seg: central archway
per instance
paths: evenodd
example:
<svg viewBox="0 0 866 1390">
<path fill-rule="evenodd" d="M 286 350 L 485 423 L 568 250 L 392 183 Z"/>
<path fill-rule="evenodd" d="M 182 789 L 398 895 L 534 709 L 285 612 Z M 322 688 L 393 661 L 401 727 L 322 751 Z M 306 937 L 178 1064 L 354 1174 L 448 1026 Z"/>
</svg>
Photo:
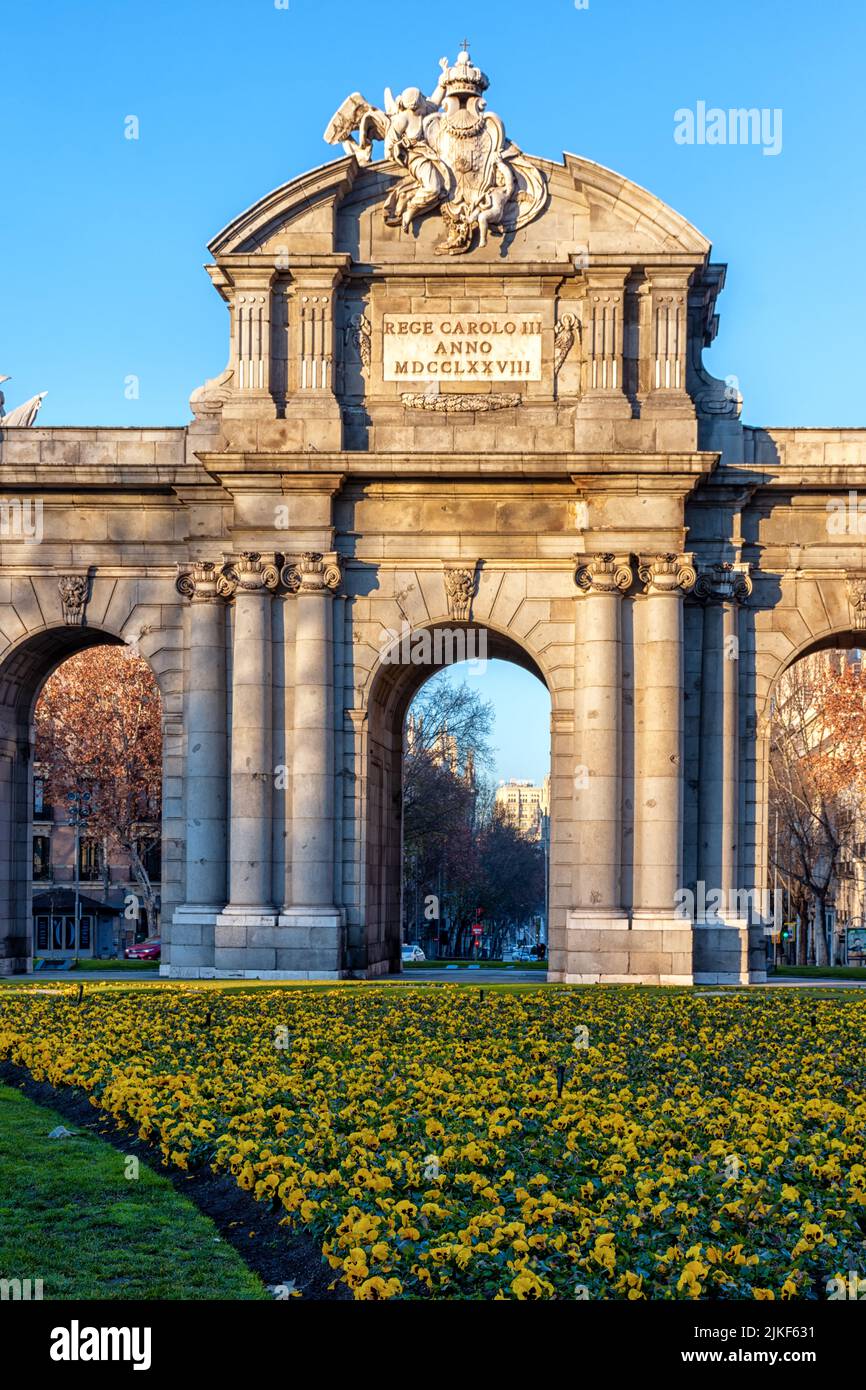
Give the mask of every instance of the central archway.
<svg viewBox="0 0 866 1390">
<path fill-rule="evenodd" d="M 546 687 L 553 703 L 553 690 L 536 658 L 513 636 L 483 623 L 429 623 L 405 633 L 384 650 L 369 682 L 365 763 L 365 810 L 362 862 L 361 931 L 348 930 L 348 969 L 372 975 L 398 972 L 401 968 L 401 911 L 404 725 L 411 702 L 423 685 L 436 673 L 455 663 L 456 653 L 469 653 L 470 658 L 507 661 L 528 671 Z M 551 797 L 551 864 L 554 860 L 557 828 L 553 793 Z M 551 760 L 551 787 L 555 786 L 555 769 Z M 557 920 L 551 903 L 551 925 Z M 559 915 L 564 925 L 564 908 Z"/>
</svg>

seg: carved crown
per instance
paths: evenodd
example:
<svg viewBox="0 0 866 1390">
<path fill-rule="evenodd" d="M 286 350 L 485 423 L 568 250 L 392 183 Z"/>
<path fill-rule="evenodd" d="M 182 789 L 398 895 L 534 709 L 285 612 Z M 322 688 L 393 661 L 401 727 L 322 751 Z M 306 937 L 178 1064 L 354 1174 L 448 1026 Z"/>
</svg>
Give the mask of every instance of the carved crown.
<svg viewBox="0 0 866 1390">
<path fill-rule="evenodd" d="M 472 63 L 468 50 L 465 49 L 458 54 L 455 64 L 444 69 L 441 84 L 442 89 L 446 95 L 471 95 L 480 96 L 489 86 L 489 79 L 480 69 Z"/>
</svg>

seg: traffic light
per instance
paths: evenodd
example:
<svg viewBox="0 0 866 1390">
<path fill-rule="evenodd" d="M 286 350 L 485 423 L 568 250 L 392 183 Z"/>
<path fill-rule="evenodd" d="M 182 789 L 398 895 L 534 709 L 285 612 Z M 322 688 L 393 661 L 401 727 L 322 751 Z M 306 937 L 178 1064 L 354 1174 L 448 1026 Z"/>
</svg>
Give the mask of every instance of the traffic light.
<svg viewBox="0 0 866 1390">
<path fill-rule="evenodd" d="M 789 922 L 784 922 L 780 932 L 780 940 L 783 942 L 787 942 L 793 938 L 793 923 Z"/>
</svg>

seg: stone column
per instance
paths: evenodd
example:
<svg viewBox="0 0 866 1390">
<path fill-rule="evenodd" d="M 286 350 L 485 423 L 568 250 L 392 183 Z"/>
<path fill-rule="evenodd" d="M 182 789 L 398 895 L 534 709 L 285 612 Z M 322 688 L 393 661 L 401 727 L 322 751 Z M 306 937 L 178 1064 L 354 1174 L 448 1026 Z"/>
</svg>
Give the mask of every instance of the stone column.
<svg viewBox="0 0 866 1390">
<path fill-rule="evenodd" d="M 287 565 L 283 572 L 284 583 L 296 594 L 294 720 L 292 760 L 292 853 L 291 872 L 292 902 L 284 907 L 279 919 L 278 967 L 287 973 L 315 977 L 338 976 L 342 969 L 342 917 L 334 901 L 334 710 L 333 595 L 340 582 L 339 556 L 307 552 L 296 565 Z"/>
<path fill-rule="evenodd" d="M 576 873 L 576 905 L 567 913 L 565 980 L 575 982 L 613 982 L 628 978 L 630 934 L 622 903 L 622 684 L 621 617 L 622 594 L 631 586 L 634 577 L 628 557 L 603 554 L 585 559 L 575 577 L 585 596 L 580 603 L 579 635 L 576 648 L 574 813 Z"/>
<path fill-rule="evenodd" d="M 739 751 L 739 603 L 748 597 L 752 587 L 747 567 L 719 562 L 700 572 L 694 593 L 705 600 L 703 631 L 699 789 L 698 875 L 695 923 L 697 929 L 695 971 L 702 982 L 748 982 L 748 905 L 738 899 Z M 755 903 L 755 912 L 760 913 L 761 903 Z"/>
<path fill-rule="evenodd" d="M 215 960 L 217 971 L 242 971 L 256 975 L 273 973 L 276 965 L 274 931 L 276 916 L 272 898 L 271 817 L 274 776 L 272 730 L 271 590 L 278 584 L 278 567 L 255 552 L 246 552 L 231 564 L 235 601 L 232 679 L 230 867 L 229 872 L 229 902 L 217 922 Z"/>
<path fill-rule="evenodd" d="M 633 574 L 628 558 L 604 554 L 590 560 L 578 570 L 577 581 L 586 596 L 582 606 L 583 683 L 576 696 L 582 775 L 575 786 L 578 833 L 579 876 L 578 911 L 600 919 L 622 919 L 621 880 L 622 792 L 621 777 L 621 686 L 622 682 L 621 629 L 622 594 L 633 584 Z"/>
<path fill-rule="evenodd" d="M 646 932 L 643 942 L 643 977 L 662 983 L 690 983 L 692 978 L 692 925 L 676 915 L 678 896 L 682 889 L 682 776 L 684 684 L 683 677 L 683 594 L 695 585 L 696 573 L 688 555 L 667 554 L 648 557 L 639 565 L 639 575 L 646 588 L 636 619 L 635 648 L 636 677 L 635 682 L 635 820 L 633 929 Z"/>
<path fill-rule="evenodd" d="M 199 975 L 212 972 L 214 961 L 214 924 L 226 901 L 227 706 L 226 673 L 226 597 L 229 588 L 221 567 L 209 561 L 197 561 L 183 571 L 177 581 L 177 590 L 190 600 L 187 687 L 185 695 L 185 815 L 186 875 L 183 904 L 174 911 L 170 937 L 170 967 L 173 974 Z"/>
</svg>

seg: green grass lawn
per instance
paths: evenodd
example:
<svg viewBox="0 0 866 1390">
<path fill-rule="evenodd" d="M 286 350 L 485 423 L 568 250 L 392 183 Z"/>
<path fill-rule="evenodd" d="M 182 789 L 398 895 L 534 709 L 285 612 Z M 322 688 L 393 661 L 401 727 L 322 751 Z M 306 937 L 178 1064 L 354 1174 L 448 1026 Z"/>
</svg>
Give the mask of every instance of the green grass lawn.
<svg viewBox="0 0 866 1390">
<path fill-rule="evenodd" d="M 43 1299 L 177 1299 L 269 1299 L 268 1292 L 208 1219 L 166 1179 L 140 1162 L 136 1180 L 124 1176 L 125 1154 L 93 1134 L 80 1131 L 74 1138 L 50 1139 L 47 1135 L 59 1124 L 76 1131 L 75 1125 L 51 1109 L 36 1104 L 12 1087 L 0 1086 L 0 1278 L 43 1279 Z"/>
<path fill-rule="evenodd" d="M 775 974 L 781 977 L 802 978 L 866 980 L 866 967 L 838 966 L 796 966 L 778 965 L 775 970 Z"/>
<path fill-rule="evenodd" d="M 108 959 L 79 958 L 74 962 L 73 972 L 90 972 L 105 973 L 117 971 L 128 971 L 134 973 L 142 971 L 158 971 L 160 962 L 156 960 L 147 961 L 129 960 L 124 958 Z"/>
</svg>

